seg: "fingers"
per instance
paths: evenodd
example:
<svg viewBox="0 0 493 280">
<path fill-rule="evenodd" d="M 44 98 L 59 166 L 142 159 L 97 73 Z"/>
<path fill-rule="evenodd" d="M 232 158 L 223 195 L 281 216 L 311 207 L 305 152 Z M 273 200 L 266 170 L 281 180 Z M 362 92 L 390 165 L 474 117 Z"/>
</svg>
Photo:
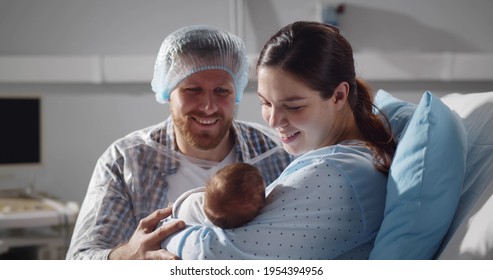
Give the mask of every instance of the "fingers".
<svg viewBox="0 0 493 280">
<path fill-rule="evenodd" d="M 181 230 L 185 228 L 185 224 L 183 221 L 179 220 L 175 220 L 170 222 L 169 222 L 162 225 L 162 226 L 155 230 L 153 239 L 160 240 L 162 240 L 166 238 L 172 234 Z"/>
<path fill-rule="evenodd" d="M 181 259 L 177 256 L 164 249 L 160 249 L 162 250 L 155 251 L 149 254 L 149 259 L 158 260 L 179 260 Z"/>
<path fill-rule="evenodd" d="M 157 224 L 162 220 L 171 215 L 172 208 L 168 208 L 162 209 L 158 209 L 140 221 L 138 227 L 128 242 L 120 247 L 113 250 L 109 257 L 111 259 L 163 259 L 170 260 L 179 259 L 178 257 L 165 250 L 160 248 L 161 241 L 170 235 L 184 228 L 186 224 L 182 221 L 176 220 L 164 223 L 163 225 L 155 229 Z"/>
<path fill-rule="evenodd" d="M 185 227 L 185 223 L 180 220 L 173 220 L 175 221 L 168 222 L 159 227 L 155 231 L 148 235 L 149 239 L 146 241 L 150 244 L 157 244 L 159 249 L 162 241 L 177 231 L 181 230 Z M 163 249 L 152 252 L 153 256 L 153 259 L 174 260 L 180 259 L 178 257 Z"/>
<path fill-rule="evenodd" d="M 161 252 L 162 260 L 179 260 L 181 259 L 177 256 L 171 253 L 166 250 L 162 249 Z"/>
<path fill-rule="evenodd" d="M 139 223 L 139 228 L 143 229 L 146 231 L 152 231 L 161 220 L 171 215 L 172 211 L 172 207 L 168 207 L 163 209 L 159 209 L 155 211 L 148 216 L 142 219 Z"/>
</svg>

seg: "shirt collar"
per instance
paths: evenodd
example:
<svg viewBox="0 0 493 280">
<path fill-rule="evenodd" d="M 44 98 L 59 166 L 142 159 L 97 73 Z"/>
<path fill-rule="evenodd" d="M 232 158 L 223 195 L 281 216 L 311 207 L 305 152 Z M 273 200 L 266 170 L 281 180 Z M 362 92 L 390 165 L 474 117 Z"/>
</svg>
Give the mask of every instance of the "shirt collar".
<svg viewBox="0 0 493 280">
<path fill-rule="evenodd" d="M 235 145 L 235 149 L 238 161 L 244 161 L 257 156 L 271 149 L 275 144 L 273 141 L 259 131 L 254 131 L 254 129 L 235 120 L 233 120 L 231 130 L 235 138 L 236 143 Z M 172 117 L 170 115 L 163 124 L 155 131 L 151 133 L 151 139 L 173 151 L 178 152 L 175 139 L 175 134 Z"/>
</svg>

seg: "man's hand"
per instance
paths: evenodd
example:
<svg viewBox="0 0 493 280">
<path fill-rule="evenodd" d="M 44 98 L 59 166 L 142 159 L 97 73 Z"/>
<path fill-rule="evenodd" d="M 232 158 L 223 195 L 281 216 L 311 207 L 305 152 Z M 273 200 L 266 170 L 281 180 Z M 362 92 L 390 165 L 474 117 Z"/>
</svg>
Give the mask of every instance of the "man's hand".
<svg viewBox="0 0 493 280">
<path fill-rule="evenodd" d="M 161 220 L 171 215 L 172 207 L 167 208 L 157 210 L 141 220 L 136 230 L 128 242 L 112 250 L 109 255 L 108 259 L 142 259 L 165 260 L 174 260 L 179 259 L 176 255 L 172 254 L 166 250 L 160 248 L 161 241 L 172 234 L 186 227 L 183 221 L 175 221 L 166 224 L 156 229 L 155 228 Z"/>
</svg>

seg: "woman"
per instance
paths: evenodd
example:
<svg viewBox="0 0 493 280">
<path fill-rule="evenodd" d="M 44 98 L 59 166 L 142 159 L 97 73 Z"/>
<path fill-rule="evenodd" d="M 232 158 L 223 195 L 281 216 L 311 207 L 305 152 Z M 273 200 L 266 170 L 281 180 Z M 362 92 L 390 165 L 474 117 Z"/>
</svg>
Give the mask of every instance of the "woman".
<svg viewBox="0 0 493 280">
<path fill-rule="evenodd" d="M 371 93 L 368 87 L 355 76 L 352 48 L 335 27 L 315 22 L 295 22 L 283 28 L 268 41 L 261 52 L 257 66 L 258 82 L 258 94 L 261 101 L 263 118 L 278 134 L 286 151 L 299 157 L 288 166 L 277 180 L 267 187 L 267 204 L 258 217 L 245 226 L 231 230 L 194 225 L 161 244 L 182 258 L 257 259 L 327 259 L 368 258 L 373 242 L 382 220 L 385 201 L 387 175 L 395 149 L 395 141 L 379 115 L 374 114 Z"/>
</svg>

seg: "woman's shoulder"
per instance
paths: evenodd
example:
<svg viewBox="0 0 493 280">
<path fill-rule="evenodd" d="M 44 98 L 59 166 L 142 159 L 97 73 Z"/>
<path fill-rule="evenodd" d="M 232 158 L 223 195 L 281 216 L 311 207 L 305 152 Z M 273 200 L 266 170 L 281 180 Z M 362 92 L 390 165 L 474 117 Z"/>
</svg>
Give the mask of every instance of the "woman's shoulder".
<svg viewBox="0 0 493 280">
<path fill-rule="evenodd" d="M 285 178 L 288 176 L 299 176 L 295 174 L 313 172 L 310 170 L 316 170 L 315 172 L 319 173 L 325 170 L 332 170 L 331 172 L 337 171 L 338 174 L 351 185 L 357 188 L 360 186 L 366 186 L 370 184 L 374 184 L 379 186 L 386 185 L 386 176 L 374 167 L 371 151 L 363 145 L 356 143 L 351 145 L 343 144 L 329 146 L 314 150 L 300 156 L 291 163 L 284 171 L 280 178 Z"/>
<path fill-rule="evenodd" d="M 353 142 L 351 143 L 347 143 L 328 146 L 308 152 L 298 157 L 293 163 L 309 163 L 315 165 L 332 164 L 345 166 L 349 164 L 353 168 L 356 166 L 364 167 L 373 165 L 373 161 L 371 151 L 365 146 L 363 142 Z"/>
</svg>

